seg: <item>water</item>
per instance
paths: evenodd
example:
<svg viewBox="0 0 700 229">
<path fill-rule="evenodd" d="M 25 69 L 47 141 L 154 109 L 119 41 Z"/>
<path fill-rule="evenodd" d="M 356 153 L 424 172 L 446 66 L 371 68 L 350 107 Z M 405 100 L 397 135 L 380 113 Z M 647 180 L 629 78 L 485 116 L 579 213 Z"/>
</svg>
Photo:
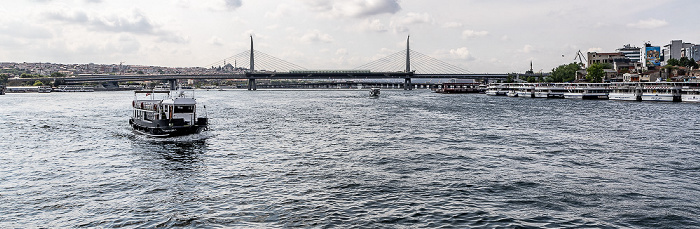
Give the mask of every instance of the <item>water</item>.
<svg viewBox="0 0 700 229">
<path fill-rule="evenodd" d="M 197 91 L 198 101 L 207 105 L 212 129 L 204 134 L 167 139 L 155 139 L 133 134 L 127 124 L 132 92 L 10 94 L 0 97 L 0 228 L 51 227 L 328 227 L 332 228 L 463 227 L 700 228 L 700 138 L 699 104 L 638 102 L 562 100 L 497 97 L 482 95 L 444 95 L 418 90 L 409 92 L 384 90 L 378 99 L 367 98 L 367 90 L 350 91 Z"/>
</svg>

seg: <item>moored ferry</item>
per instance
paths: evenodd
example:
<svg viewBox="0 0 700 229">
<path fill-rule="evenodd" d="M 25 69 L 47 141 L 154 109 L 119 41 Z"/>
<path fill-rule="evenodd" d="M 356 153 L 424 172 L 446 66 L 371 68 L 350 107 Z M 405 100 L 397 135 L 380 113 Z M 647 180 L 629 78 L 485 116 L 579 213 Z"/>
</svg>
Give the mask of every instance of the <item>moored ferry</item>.
<svg viewBox="0 0 700 229">
<path fill-rule="evenodd" d="M 506 85 L 502 84 L 492 84 L 488 85 L 486 92 L 487 95 L 502 96 L 506 96 L 507 94 L 508 88 Z"/>
<path fill-rule="evenodd" d="M 684 102 L 700 102 L 700 88 L 698 87 L 683 86 L 681 90 L 681 100 Z"/>
<path fill-rule="evenodd" d="M 564 87 L 568 90 L 564 94 L 564 98 L 571 99 L 582 99 L 603 100 L 608 99 L 608 94 L 610 90 L 604 86 L 608 84 L 592 83 L 588 83 L 586 84 L 577 84 Z"/>
<path fill-rule="evenodd" d="M 610 87 L 610 91 L 608 95 L 610 100 L 638 101 L 642 101 L 641 94 L 642 96 L 642 91 L 640 87 L 638 87 L 636 83 L 613 83 Z"/>
<path fill-rule="evenodd" d="M 141 134 L 154 137 L 167 137 L 199 133 L 208 128 L 208 117 L 197 117 L 197 104 L 192 90 L 190 95 L 186 95 L 185 91 L 174 92 L 168 91 L 152 91 L 135 91 L 134 99 L 132 102 L 133 112 L 129 122 L 135 132 Z M 162 98 L 156 98 L 158 96 Z"/>
<path fill-rule="evenodd" d="M 677 102 L 681 102 L 681 87 L 675 85 L 671 83 L 668 84 L 664 83 L 652 83 L 650 84 L 643 84 L 641 88 L 642 92 L 641 99 L 643 101 L 654 101 Z"/>
</svg>

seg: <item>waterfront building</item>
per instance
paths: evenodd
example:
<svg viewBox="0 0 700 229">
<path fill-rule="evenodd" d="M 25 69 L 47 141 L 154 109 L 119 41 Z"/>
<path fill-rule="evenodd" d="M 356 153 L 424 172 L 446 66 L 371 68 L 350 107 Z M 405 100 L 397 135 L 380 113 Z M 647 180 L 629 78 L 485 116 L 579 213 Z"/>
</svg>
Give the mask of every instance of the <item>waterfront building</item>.
<svg viewBox="0 0 700 229">
<path fill-rule="evenodd" d="M 641 58 L 640 48 L 635 46 L 630 45 L 632 44 L 627 44 L 622 47 L 623 48 L 618 48 L 617 51 L 623 54 L 625 57 L 629 59 L 631 63 L 635 63 L 640 62 Z"/>
<path fill-rule="evenodd" d="M 684 42 L 681 40 L 672 40 L 669 44 L 665 45 L 662 51 L 663 59 L 663 65 L 667 64 L 668 60 L 673 59 L 680 60 L 683 56 L 694 61 L 700 61 L 700 45 Z"/>
<path fill-rule="evenodd" d="M 649 43 L 645 43 L 643 47 L 640 49 L 640 53 L 642 65 L 642 70 L 645 70 L 656 69 L 656 67 L 660 66 L 662 58 L 661 54 L 661 50 L 659 46 L 653 46 Z"/>
</svg>

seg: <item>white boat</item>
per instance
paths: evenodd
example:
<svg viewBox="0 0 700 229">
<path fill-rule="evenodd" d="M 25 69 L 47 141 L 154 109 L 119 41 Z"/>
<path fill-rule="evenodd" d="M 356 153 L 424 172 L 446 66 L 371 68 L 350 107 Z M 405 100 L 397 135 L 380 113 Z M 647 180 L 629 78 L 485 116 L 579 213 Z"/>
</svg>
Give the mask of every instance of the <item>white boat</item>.
<svg viewBox="0 0 700 229">
<path fill-rule="evenodd" d="M 570 86 L 566 87 L 567 91 L 563 96 L 568 99 L 584 99 L 599 100 L 603 100 L 608 99 L 608 94 L 610 90 L 604 87 L 603 84 L 576 84 L 578 85 Z"/>
<path fill-rule="evenodd" d="M 549 87 L 545 85 L 536 85 L 534 88 L 533 94 L 533 98 L 549 98 Z"/>
<path fill-rule="evenodd" d="M 534 96 L 533 93 L 534 87 L 530 85 L 521 85 L 520 87 L 519 85 L 519 90 L 517 91 L 518 95 L 518 97 L 528 98 L 532 98 Z"/>
<path fill-rule="evenodd" d="M 635 101 L 641 101 L 642 89 L 638 88 L 636 84 L 624 83 L 615 83 L 617 84 L 612 84 L 610 88 L 611 90 L 608 95 L 609 99 L 612 100 Z"/>
<path fill-rule="evenodd" d="M 380 88 L 371 88 L 369 91 L 369 96 L 372 97 L 378 97 L 380 94 Z"/>
<path fill-rule="evenodd" d="M 132 102 L 133 111 L 129 123 L 132 127 L 134 132 L 154 137 L 168 137 L 198 133 L 206 129 L 208 125 L 208 117 L 197 117 L 197 104 L 194 95 L 194 91 L 189 95 L 184 91 L 173 92 L 169 91 L 159 91 L 151 90 L 149 91 L 135 91 L 134 99 Z"/>
<path fill-rule="evenodd" d="M 519 93 L 518 92 L 520 91 L 517 91 L 514 89 L 510 90 L 506 93 L 507 96 L 512 97 L 519 97 Z"/>
<path fill-rule="evenodd" d="M 675 85 L 667 84 L 653 84 L 649 85 L 643 85 L 641 99 L 643 101 L 663 101 L 668 102 L 681 101 L 681 89 Z"/>
<path fill-rule="evenodd" d="M 502 84 L 490 84 L 487 88 L 486 93 L 487 95 L 500 96 L 506 96 L 508 87 Z"/>
<path fill-rule="evenodd" d="M 684 86 L 681 90 L 681 101 L 686 102 L 700 102 L 700 88 L 696 87 L 694 87 Z"/>
</svg>

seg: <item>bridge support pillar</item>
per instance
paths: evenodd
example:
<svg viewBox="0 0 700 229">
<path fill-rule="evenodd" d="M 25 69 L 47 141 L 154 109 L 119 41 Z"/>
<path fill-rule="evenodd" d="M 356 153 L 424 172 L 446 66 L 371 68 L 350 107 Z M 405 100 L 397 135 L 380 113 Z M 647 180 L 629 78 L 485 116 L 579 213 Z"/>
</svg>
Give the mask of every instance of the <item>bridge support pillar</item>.
<svg viewBox="0 0 700 229">
<path fill-rule="evenodd" d="M 168 81 L 170 90 L 172 91 L 173 90 L 177 90 L 177 79 L 171 79 L 169 80 Z"/>
<path fill-rule="evenodd" d="M 411 90 L 413 89 L 413 85 L 411 83 L 411 78 L 405 78 L 404 86 L 404 90 Z"/>
<path fill-rule="evenodd" d="M 248 78 L 248 90 L 257 90 L 257 88 L 256 84 L 255 79 L 250 78 L 249 80 Z"/>
</svg>

